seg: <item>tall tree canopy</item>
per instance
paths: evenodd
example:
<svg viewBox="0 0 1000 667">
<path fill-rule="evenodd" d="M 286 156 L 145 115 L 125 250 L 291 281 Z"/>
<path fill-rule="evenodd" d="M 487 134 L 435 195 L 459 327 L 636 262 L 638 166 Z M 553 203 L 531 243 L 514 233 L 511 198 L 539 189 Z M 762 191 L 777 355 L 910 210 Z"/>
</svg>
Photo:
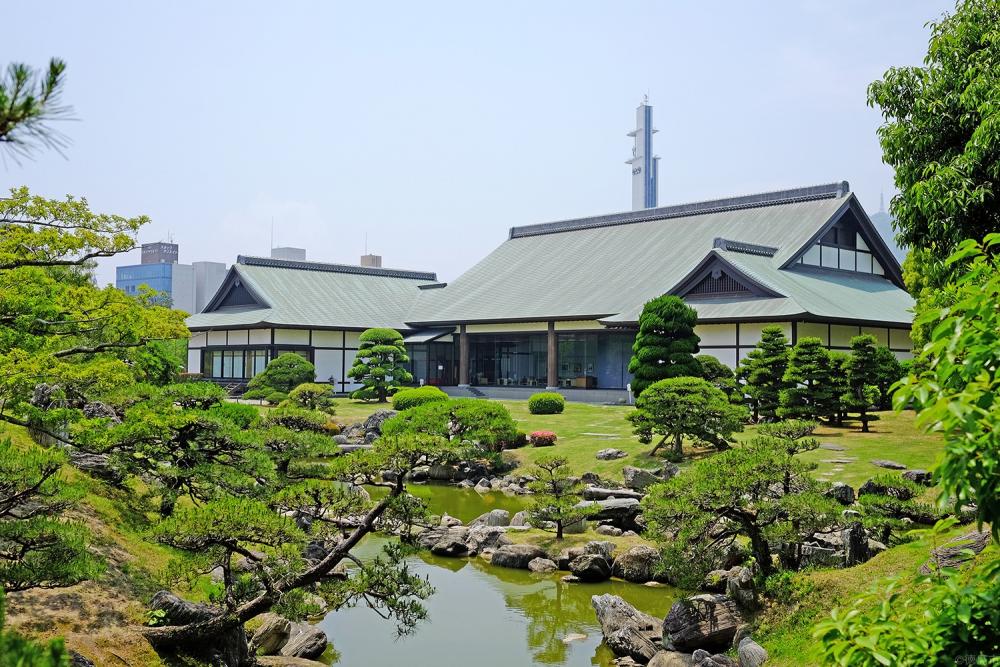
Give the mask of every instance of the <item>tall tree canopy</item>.
<svg viewBox="0 0 1000 667">
<path fill-rule="evenodd" d="M 404 365 L 409 361 L 401 333 L 392 329 L 382 328 L 371 328 L 362 333 L 360 337 L 360 344 L 354 364 L 348 373 L 350 377 L 362 383 L 363 387 L 351 393 L 353 398 L 383 402 L 403 385 L 412 381 L 412 376 Z"/>
<path fill-rule="evenodd" d="M 781 391 L 789 386 L 784 376 L 788 368 L 789 356 L 788 340 L 780 326 L 774 325 L 762 328 L 761 338 L 748 356 L 740 362 L 740 375 L 745 383 L 745 387 L 755 418 L 774 421 L 777 417 Z"/>
<path fill-rule="evenodd" d="M 699 338 L 694 332 L 698 314 L 678 297 L 665 294 L 646 303 L 639 318 L 639 330 L 633 345 L 633 353 L 628 369 L 634 376 L 632 383 L 633 393 L 637 396 L 657 380 L 677 377 L 701 377 L 702 367 L 694 356 L 699 350 Z"/>
</svg>

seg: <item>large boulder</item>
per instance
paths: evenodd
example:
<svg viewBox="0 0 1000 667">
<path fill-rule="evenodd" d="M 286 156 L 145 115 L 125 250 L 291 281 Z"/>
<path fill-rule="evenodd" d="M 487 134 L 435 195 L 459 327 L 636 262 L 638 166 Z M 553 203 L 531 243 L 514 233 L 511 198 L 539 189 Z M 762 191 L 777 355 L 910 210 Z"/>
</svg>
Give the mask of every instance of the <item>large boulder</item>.
<svg viewBox="0 0 1000 667">
<path fill-rule="evenodd" d="M 185 625 L 207 620 L 216 615 L 217 611 L 207 605 L 189 602 L 180 598 L 169 591 L 161 590 L 154 595 L 150 603 L 151 609 L 164 612 L 163 620 L 170 625 Z"/>
<path fill-rule="evenodd" d="M 383 423 L 387 420 L 397 415 L 397 412 L 393 410 L 381 409 L 375 412 L 366 419 L 362 425 L 366 435 L 372 433 L 380 436 Z"/>
<path fill-rule="evenodd" d="M 622 471 L 625 486 L 637 492 L 644 492 L 648 487 L 664 481 L 649 471 L 632 466 L 625 466 Z"/>
<path fill-rule="evenodd" d="M 603 634 L 607 636 L 625 627 L 633 627 L 637 630 L 656 633 L 660 624 L 660 620 L 648 614 L 643 613 L 618 596 L 607 594 L 592 596 L 591 601 Z"/>
<path fill-rule="evenodd" d="M 646 583 L 655 579 L 657 570 L 660 564 L 660 554 L 656 549 L 643 545 L 639 545 L 630 548 L 616 558 L 612 566 L 613 575 L 624 580 L 636 583 Z"/>
<path fill-rule="evenodd" d="M 920 573 L 926 575 L 931 574 L 944 567 L 953 568 L 959 568 L 965 565 L 983 551 L 990 542 L 990 533 L 974 531 L 955 538 L 938 547 L 931 550 L 931 558 L 921 566 Z"/>
<path fill-rule="evenodd" d="M 831 486 L 824 494 L 843 505 L 852 505 L 855 501 L 855 491 L 850 485 L 840 482 L 834 482 Z"/>
<path fill-rule="evenodd" d="M 582 493 L 584 500 L 604 500 L 614 498 L 633 498 L 640 501 L 644 496 L 643 493 L 629 489 L 617 489 L 594 486 L 587 486 Z"/>
<path fill-rule="evenodd" d="M 614 448 L 600 449 L 596 454 L 596 458 L 600 460 L 612 460 L 626 457 L 627 455 L 624 451 Z"/>
<path fill-rule="evenodd" d="M 726 581 L 726 595 L 733 599 L 740 608 L 747 609 L 752 609 L 756 608 L 758 601 L 756 587 L 752 571 L 747 567 L 737 567 L 730 570 L 730 575 Z"/>
<path fill-rule="evenodd" d="M 323 663 L 302 658 L 286 656 L 257 656 L 257 664 L 261 667 L 329 667 Z"/>
<path fill-rule="evenodd" d="M 536 558 L 547 558 L 547 555 L 543 549 L 534 545 L 526 544 L 509 544 L 501 546 L 493 552 L 491 563 L 497 566 L 518 569 L 527 569 L 530 562 Z"/>
<path fill-rule="evenodd" d="M 291 621 L 277 614 L 268 613 L 261 616 L 263 622 L 253 634 L 250 644 L 250 649 L 252 654 L 269 655 L 276 654 L 288 642 L 291 631 Z"/>
<path fill-rule="evenodd" d="M 591 540 L 586 543 L 583 548 L 585 554 L 592 554 L 601 555 L 610 562 L 616 546 L 613 542 L 605 541 Z"/>
<path fill-rule="evenodd" d="M 663 644 L 665 648 L 682 651 L 700 649 L 725 650 L 729 648 L 737 629 L 743 623 L 742 618 L 735 602 L 726 595 L 714 594 L 701 594 L 676 602 L 671 608 L 663 622 Z"/>
<path fill-rule="evenodd" d="M 694 664 L 693 659 L 691 654 L 684 653 L 673 651 L 658 651 L 649 662 L 647 667 L 692 667 Z"/>
<path fill-rule="evenodd" d="M 586 532 L 587 528 L 587 520 L 582 518 L 575 521 L 563 524 L 563 534 L 581 534 Z"/>
<path fill-rule="evenodd" d="M 576 558 L 570 562 L 569 567 L 570 572 L 582 582 L 586 582 L 591 583 L 605 581 L 611 577 L 611 567 L 608 561 L 604 556 L 596 554 L 585 554 Z"/>
<path fill-rule="evenodd" d="M 468 535 L 470 529 L 463 526 L 455 526 L 451 527 L 437 527 L 426 530 L 417 535 L 416 540 L 419 546 L 427 549 L 431 549 L 444 540 L 452 540 L 464 543 Z"/>
<path fill-rule="evenodd" d="M 530 517 L 528 511 L 523 510 L 514 514 L 511 518 L 509 525 L 513 527 L 526 527 L 530 526 Z"/>
<path fill-rule="evenodd" d="M 641 529 L 636 520 L 640 513 L 640 505 L 639 500 L 632 498 L 617 498 L 599 501 L 582 501 L 576 505 L 581 508 L 591 508 L 596 507 L 596 512 L 589 517 L 593 521 L 611 524 L 624 530 L 632 530 Z"/>
<path fill-rule="evenodd" d="M 430 550 L 435 555 L 447 557 L 463 557 L 469 555 L 469 549 L 465 541 L 456 536 L 449 534 L 433 545 Z"/>
<path fill-rule="evenodd" d="M 538 557 L 531 560 L 528 564 L 528 570 L 537 573 L 547 573 L 556 571 L 558 569 L 556 563 L 550 559 Z"/>
<path fill-rule="evenodd" d="M 509 511 L 501 509 L 495 509 L 481 515 L 468 524 L 470 527 L 477 526 L 508 526 L 511 522 L 511 516 Z"/>
<path fill-rule="evenodd" d="M 856 522 L 841 530 L 841 540 L 844 546 L 844 565 L 849 567 L 867 561 L 872 557 L 868 547 L 868 537 L 861 523 Z"/>
<path fill-rule="evenodd" d="M 738 667 L 738 663 L 724 654 L 712 654 L 708 651 L 701 649 L 693 651 L 692 657 L 692 664 L 699 667 Z"/>
<path fill-rule="evenodd" d="M 740 641 L 737 649 L 740 667 L 758 667 L 766 662 L 769 657 L 767 651 L 750 637 L 745 637 Z"/>
<path fill-rule="evenodd" d="M 95 667 L 95 663 L 79 653 L 75 651 L 69 650 L 69 667 Z"/>
<path fill-rule="evenodd" d="M 932 473 L 923 469 L 913 469 L 905 471 L 901 474 L 902 478 L 906 479 L 917 484 L 928 486 L 932 483 Z"/>
<path fill-rule="evenodd" d="M 510 544 L 510 540 L 506 537 L 506 527 L 479 525 L 469 528 L 465 540 L 466 545 L 471 554 L 481 554 L 485 552 L 494 550 L 505 545 Z"/>
<path fill-rule="evenodd" d="M 629 657 L 641 664 L 648 663 L 654 656 L 658 652 L 659 648 L 653 640 L 653 636 L 648 632 L 643 632 L 632 626 L 626 626 L 604 637 L 605 644 L 610 648 L 615 655 Z"/>
<path fill-rule="evenodd" d="M 911 489 L 906 488 L 899 486 L 887 486 L 878 482 L 873 479 L 868 479 L 858 490 L 858 496 L 870 494 L 885 495 L 902 500 L 910 500 L 914 495 Z"/>
<path fill-rule="evenodd" d="M 291 628 L 289 639 L 280 650 L 279 655 L 299 658 L 312 659 L 320 657 L 326 651 L 328 640 L 324 632 L 317 627 L 306 623 L 294 623 Z"/>
</svg>

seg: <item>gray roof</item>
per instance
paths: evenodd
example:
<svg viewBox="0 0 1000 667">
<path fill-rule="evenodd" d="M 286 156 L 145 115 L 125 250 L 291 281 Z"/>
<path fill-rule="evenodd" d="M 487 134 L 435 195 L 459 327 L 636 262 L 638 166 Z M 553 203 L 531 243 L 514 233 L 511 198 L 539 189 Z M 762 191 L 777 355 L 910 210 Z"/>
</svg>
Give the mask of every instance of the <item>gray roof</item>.
<svg viewBox="0 0 1000 667">
<path fill-rule="evenodd" d="M 690 301 L 704 320 L 813 316 L 833 319 L 909 323 L 912 300 L 900 286 L 899 266 L 887 251 L 882 259 L 890 278 L 783 267 L 797 257 L 845 208 L 854 207 L 862 225 L 871 225 L 845 181 L 826 185 L 511 229 L 509 240 L 445 288 L 422 291 L 406 320 L 414 325 L 461 322 L 490 322 L 596 318 L 611 324 L 634 323 L 645 302 L 676 287 L 710 253 L 717 253 L 781 297 Z"/>
<path fill-rule="evenodd" d="M 406 330 L 405 315 L 421 292 L 417 286 L 437 282 L 435 273 L 312 262 L 305 262 L 240 256 L 222 285 L 215 301 L 238 279 L 259 300 L 259 305 L 229 306 L 215 309 L 216 304 L 210 303 L 205 312 L 187 318 L 188 327 L 196 330 L 242 326 L 276 326 L 360 329 L 375 327 L 390 327 Z"/>
</svg>

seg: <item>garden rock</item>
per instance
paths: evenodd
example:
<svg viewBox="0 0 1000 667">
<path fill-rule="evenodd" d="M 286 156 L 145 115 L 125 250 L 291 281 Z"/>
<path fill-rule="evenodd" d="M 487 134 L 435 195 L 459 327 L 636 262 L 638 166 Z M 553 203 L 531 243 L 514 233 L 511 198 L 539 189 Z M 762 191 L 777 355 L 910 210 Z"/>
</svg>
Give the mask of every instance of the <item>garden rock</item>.
<svg viewBox="0 0 1000 667">
<path fill-rule="evenodd" d="M 660 473 L 660 477 L 664 480 L 668 480 L 672 478 L 677 475 L 680 471 L 679 465 L 672 463 L 665 463 Z"/>
<path fill-rule="evenodd" d="M 257 664 L 263 667 L 328 667 L 323 663 L 302 658 L 283 656 L 257 656 Z"/>
<path fill-rule="evenodd" d="M 871 461 L 872 464 L 876 466 L 888 469 L 899 470 L 904 470 L 908 467 L 903 464 L 890 460 L 876 459 Z"/>
<path fill-rule="evenodd" d="M 511 516 L 509 511 L 501 509 L 495 509 L 479 516 L 470 523 L 470 527 L 479 526 L 508 526 L 511 522 Z"/>
<path fill-rule="evenodd" d="M 581 534 L 587 531 L 587 523 L 586 519 L 581 518 L 581 519 L 563 525 L 563 532 L 566 534 Z"/>
<path fill-rule="evenodd" d="M 726 595 L 733 599 L 740 608 L 747 609 L 755 609 L 758 601 L 756 588 L 752 571 L 746 567 L 739 567 L 729 571 L 731 575 L 726 578 Z"/>
<path fill-rule="evenodd" d="M 800 561 L 800 567 L 838 567 L 842 565 L 844 557 L 843 551 L 831 548 L 807 544 L 801 546 Z"/>
<path fill-rule="evenodd" d="M 596 533 L 601 535 L 608 536 L 620 536 L 623 531 L 619 528 L 609 525 L 599 525 L 595 530 Z"/>
<path fill-rule="evenodd" d="M 531 560 L 528 564 L 528 570 L 537 573 L 547 573 L 555 571 L 558 569 L 556 563 L 549 559 L 539 557 Z"/>
<path fill-rule="evenodd" d="M 871 494 L 884 495 L 903 500 L 908 500 L 912 498 L 914 494 L 910 489 L 886 486 L 877 482 L 872 479 L 868 479 L 858 490 L 858 496 Z"/>
<path fill-rule="evenodd" d="M 69 653 L 69 667 L 95 667 L 95 664 L 87 658 L 75 651 L 70 650 Z"/>
<path fill-rule="evenodd" d="M 920 485 L 929 486 L 932 481 L 932 473 L 926 470 L 920 469 L 913 469 L 902 473 L 901 475 L 903 478 Z"/>
<path fill-rule="evenodd" d="M 604 500 L 614 498 L 633 498 L 637 500 L 641 500 L 645 494 L 629 489 L 616 489 L 594 486 L 584 488 L 583 497 L 586 500 Z"/>
<path fill-rule="evenodd" d="M 603 635 L 606 637 L 626 627 L 631 627 L 641 632 L 650 633 L 653 637 L 657 633 L 660 622 L 657 618 L 639 611 L 619 596 L 608 594 L 592 596 L 591 603 L 595 610 L 598 622 L 601 627 Z"/>
<path fill-rule="evenodd" d="M 613 460 L 626 457 L 627 455 L 625 452 L 619 449 L 612 448 L 600 449 L 596 454 L 596 458 L 600 460 Z"/>
<path fill-rule="evenodd" d="M 598 510 L 588 518 L 594 521 L 611 524 L 624 530 L 631 530 L 639 527 L 636 520 L 640 512 L 639 501 L 633 498 L 618 498 L 599 501 L 582 501 L 575 506 L 582 508 L 590 508 L 596 506 Z"/>
<path fill-rule="evenodd" d="M 824 494 L 843 505 L 852 505 L 855 501 L 855 493 L 853 488 L 848 484 L 840 482 L 835 482 Z"/>
<path fill-rule="evenodd" d="M 586 543 L 583 548 L 584 554 L 594 554 L 599 555 L 610 561 L 616 546 L 613 542 L 592 540 Z"/>
<path fill-rule="evenodd" d="M 470 554 L 481 554 L 485 552 L 494 550 L 505 545 L 510 544 L 510 540 L 506 536 L 506 528 L 497 526 L 485 526 L 482 525 L 469 528 L 465 538 L 465 542 Z"/>
<path fill-rule="evenodd" d="M 693 659 L 691 654 L 684 653 L 673 651 L 659 651 L 650 661 L 647 667 L 692 667 L 694 664 Z"/>
<path fill-rule="evenodd" d="M 461 557 L 469 555 L 469 548 L 466 544 L 465 541 L 454 535 L 448 535 L 433 545 L 430 550 L 435 555 L 447 557 Z"/>
<path fill-rule="evenodd" d="M 569 567 L 570 572 L 582 582 L 598 582 L 605 581 L 611 577 L 611 567 L 607 560 L 604 556 L 595 554 L 585 554 L 576 558 L 570 562 Z"/>
<path fill-rule="evenodd" d="M 616 558 L 612 566 L 612 574 L 617 577 L 635 583 L 644 583 L 654 580 L 660 561 L 660 554 L 656 549 L 643 545 L 639 545 L 630 548 Z"/>
<path fill-rule="evenodd" d="M 534 545 L 524 544 L 510 544 L 499 547 L 492 555 L 491 563 L 496 566 L 505 567 L 516 569 L 527 569 L 529 562 L 536 558 L 547 558 L 547 554 L 541 548 Z"/>
<path fill-rule="evenodd" d="M 604 637 L 605 642 L 615 655 L 631 658 L 641 664 L 648 663 L 658 651 L 658 647 L 653 641 L 649 633 L 644 633 L 631 626 L 626 626 Z"/>
<path fill-rule="evenodd" d="M 698 667 L 736 667 L 737 663 L 727 656 L 720 654 L 713 655 L 702 649 L 698 649 L 692 655 L 692 664 Z"/>
<path fill-rule="evenodd" d="M 871 555 L 868 548 L 868 537 L 861 523 L 856 522 L 845 528 L 841 533 L 841 540 L 844 546 L 844 565 L 851 566 L 870 560 Z"/>
<path fill-rule="evenodd" d="M 319 657 L 326 651 L 328 640 L 324 632 L 315 626 L 303 623 L 296 623 L 291 626 L 289 641 L 280 649 L 280 655 L 308 659 L 314 659 Z"/>
<path fill-rule="evenodd" d="M 451 516 L 447 514 L 443 514 L 440 520 L 440 526 L 448 528 L 462 526 L 463 522 L 459 519 Z"/>
<path fill-rule="evenodd" d="M 920 572 L 925 575 L 934 573 L 937 569 L 942 567 L 957 568 L 961 566 L 983 551 L 990 542 L 990 533 L 974 531 L 958 537 L 931 551 L 931 558 L 921 566 Z"/>
<path fill-rule="evenodd" d="M 397 412 L 393 410 L 381 409 L 375 412 L 366 419 L 362 425 L 366 434 L 373 433 L 380 437 L 383 423 L 387 420 L 397 415 Z"/>
<path fill-rule="evenodd" d="M 529 513 L 523 510 L 514 514 L 510 521 L 510 526 L 515 527 L 525 527 L 530 526 L 529 520 L 530 522 Z"/>
<path fill-rule="evenodd" d="M 290 636 L 291 628 L 291 622 L 282 616 L 272 613 L 267 613 L 262 616 L 263 623 L 253 634 L 250 644 L 250 650 L 252 654 L 271 655 L 277 653 L 287 642 Z"/>
<path fill-rule="evenodd" d="M 623 477 L 625 486 L 637 492 L 644 492 L 648 487 L 663 481 L 662 479 L 650 472 L 633 466 L 625 466 L 623 469 Z"/>
<path fill-rule="evenodd" d="M 727 596 L 716 594 L 701 594 L 676 602 L 671 608 L 663 622 L 663 643 L 664 647 L 682 651 L 703 648 L 722 650 L 728 649 L 738 628 L 742 623 L 742 618 L 734 601 Z"/>
<path fill-rule="evenodd" d="M 767 651 L 750 637 L 746 637 L 740 641 L 737 651 L 740 667 L 758 667 L 766 662 L 769 657 Z"/>
</svg>

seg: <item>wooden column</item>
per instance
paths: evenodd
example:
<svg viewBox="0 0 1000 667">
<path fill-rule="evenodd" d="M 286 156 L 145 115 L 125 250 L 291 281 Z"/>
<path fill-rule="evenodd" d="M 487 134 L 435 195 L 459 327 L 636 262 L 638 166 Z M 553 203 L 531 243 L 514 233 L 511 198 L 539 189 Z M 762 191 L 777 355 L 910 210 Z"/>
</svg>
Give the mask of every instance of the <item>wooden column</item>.
<svg viewBox="0 0 1000 667">
<path fill-rule="evenodd" d="M 547 346 L 547 389 L 555 389 L 558 385 L 558 347 L 554 321 L 548 321 Z"/>
<path fill-rule="evenodd" d="M 467 386 L 470 384 L 469 379 L 469 342 L 468 335 L 465 324 L 461 324 L 459 336 L 459 386 Z"/>
</svg>

